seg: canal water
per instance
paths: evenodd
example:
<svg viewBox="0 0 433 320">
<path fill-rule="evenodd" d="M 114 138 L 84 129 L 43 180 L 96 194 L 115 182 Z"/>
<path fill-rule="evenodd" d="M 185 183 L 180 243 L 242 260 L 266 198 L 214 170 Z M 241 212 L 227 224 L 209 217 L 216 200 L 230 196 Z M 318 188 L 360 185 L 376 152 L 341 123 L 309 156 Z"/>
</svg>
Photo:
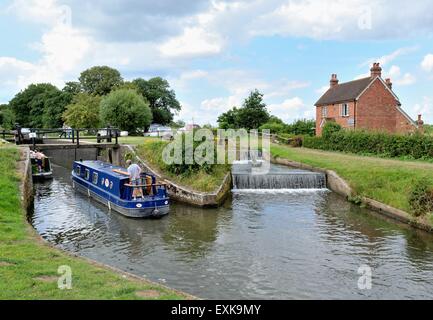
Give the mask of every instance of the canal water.
<svg viewBox="0 0 433 320">
<path fill-rule="evenodd" d="M 119 268 L 203 298 L 214 299 L 362 299 L 433 298 L 433 236 L 395 223 L 351 204 L 330 191 L 238 191 L 220 208 L 207 210 L 172 203 L 170 215 L 160 220 L 131 220 L 111 212 L 84 196 L 75 193 L 71 186 L 69 170 L 55 165 L 55 179 L 35 185 L 35 211 L 31 221 L 36 230 L 48 241 L 63 249 Z M 372 269 L 372 286 L 370 290 L 358 289 L 359 269 L 364 264 Z"/>
</svg>

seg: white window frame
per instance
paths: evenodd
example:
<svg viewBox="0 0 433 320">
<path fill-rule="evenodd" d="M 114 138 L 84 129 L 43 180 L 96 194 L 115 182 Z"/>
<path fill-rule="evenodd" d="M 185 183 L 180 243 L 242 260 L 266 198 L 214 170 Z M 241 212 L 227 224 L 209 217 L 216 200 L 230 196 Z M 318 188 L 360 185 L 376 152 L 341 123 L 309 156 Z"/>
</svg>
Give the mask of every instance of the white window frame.
<svg viewBox="0 0 433 320">
<path fill-rule="evenodd" d="M 93 172 L 92 175 L 92 183 L 96 185 L 98 184 L 99 179 L 98 175 L 99 176 L 97 172 Z"/>
<path fill-rule="evenodd" d="M 322 111 L 321 109 L 322 114 L 322 118 L 326 118 L 328 114 L 328 107 L 326 106 L 322 106 Z"/>
<path fill-rule="evenodd" d="M 349 117 L 350 115 L 350 107 L 348 103 L 345 103 L 341 104 L 341 116 L 344 117 Z M 344 112 L 347 111 L 346 113 Z"/>
</svg>

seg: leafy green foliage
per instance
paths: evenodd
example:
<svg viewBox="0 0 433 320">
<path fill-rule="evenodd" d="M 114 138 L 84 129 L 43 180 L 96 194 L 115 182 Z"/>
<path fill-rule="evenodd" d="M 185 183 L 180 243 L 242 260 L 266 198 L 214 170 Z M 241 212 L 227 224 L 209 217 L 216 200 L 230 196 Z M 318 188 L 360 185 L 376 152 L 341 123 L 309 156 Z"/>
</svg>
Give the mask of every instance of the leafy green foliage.
<svg viewBox="0 0 433 320">
<path fill-rule="evenodd" d="M 99 114 L 101 98 L 99 96 L 95 96 L 84 93 L 79 93 L 81 94 L 76 95 L 70 105 L 68 105 L 66 110 L 63 114 L 63 119 L 68 126 L 75 128 L 96 128 L 100 125 L 100 121 Z"/>
<path fill-rule="evenodd" d="M 250 93 L 249 97 L 245 99 L 245 100 L 241 108 L 234 107 L 230 110 L 225 113 L 221 114 L 218 119 L 219 127 L 223 129 L 236 129 L 243 128 L 248 130 L 253 129 L 258 129 L 264 124 L 269 121 L 270 117 L 266 105 L 263 101 L 263 94 L 256 89 Z"/>
<path fill-rule="evenodd" d="M 424 132 L 426 135 L 433 136 L 433 125 L 430 125 L 424 124 L 423 129 L 424 127 Z"/>
<path fill-rule="evenodd" d="M 186 160 L 188 154 L 190 155 L 194 155 L 197 149 L 202 143 L 202 141 L 194 141 L 193 139 L 194 133 L 192 132 L 181 133 L 181 138 L 177 138 L 173 143 L 174 147 L 182 150 L 182 163 L 175 163 L 166 165 L 166 169 L 171 173 L 178 175 L 188 176 L 201 170 L 208 174 L 211 174 L 217 161 L 217 155 L 216 144 L 212 143 L 214 153 L 212 163 L 207 163 L 199 164 L 194 160 L 192 164 L 186 163 L 185 158 Z M 192 145 L 185 142 L 188 138 L 193 141 Z"/>
<path fill-rule="evenodd" d="M 67 82 L 62 90 L 63 92 L 71 94 L 73 96 L 78 94 L 82 92 L 82 88 L 80 82 L 70 81 L 72 82 Z"/>
<path fill-rule="evenodd" d="M 219 116 L 217 122 L 218 120 L 219 127 L 222 129 L 238 129 L 239 125 L 237 119 L 239 110 L 237 107 L 233 107 L 233 108 L 224 113 Z"/>
<path fill-rule="evenodd" d="M 288 125 L 286 129 L 286 133 L 296 135 L 311 135 L 309 136 L 315 135 L 315 128 L 316 124 L 315 120 L 309 119 L 300 119 L 293 122 L 294 123 Z"/>
<path fill-rule="evenodd" d="M 62 127 L 63 123 L 62 115 L 68 105 L 72 102 L 73 96 L 71 93 L 56 90 L 48 93 L 45 98 L 43 109 L 42 124 L 44 128 L 58 128 Z"/>
<path fill-rule="evenodd" d="M 15 122 L 15 116 L 9 105 L 3 104 L 4 105 L 0 105 L 0 128 L 4 129 L 9 130 L 13 129 Z"/>
<path fill-rule="evenodd" d="M 190 169 L 188 168 L 181 174 L 172 173 L 172 171 L 177 172 L 179 170 L 169 170 L 162 156 L 166 147 L 169 145 L 169 142 L 154 138 L 142 138 L 143 140 L 140 145 L 137 146 L 136 150 L 139 156 L 146 160 L 151 166 L 165 177 L 178 184 L 197 191 L 204 192 L 213 192 L 220 187 L 227 173 L 230 172 L 230 165 L 212 165 L 211 169 L 208 167 L 195 167 Z"/>
<path fill-rule="evenodd" d="M 127 131 L 134 132 L 140 128 L 145 128 L 149 126 L 152 120 L 152 113 L 149 107 L 149 103 L 133 89 L 121 89 L 114 91 L 104 98 L 101 102 L 101 118 L 105 126 L 106 125 L 111 125 Z"/>
<path fill-rule="evenodd" d="M 180 120 L 176 121 L 172 121 L 169 125 L 171 128 L 178 129 L 185 127 L 186 123 L 184 122 L 186 121 Z"/>
<path fill-rule="evenodd" d="M 87 93 L 101 96 L 109 94 L 113 89 L 119 86 L 124 82 L 118 70 L 111 68 L 107 66 L 96 66 L 82 72 L 79 78 L 79 80 L 82 90 Z"/>
<path fill-rule="evenodd" d="M 61 99 L 57 100 L 56 96 L 61 94 L 61 91 L 51 84 L 31 84 L 24 90 L 19 93 L 11 100 L 9 104 L 15 115 L 16 121 L 23 127 L 31 127 L 40 128 L 44 126 L 44 114 L 45 108 L 49 109 L 46 116 L 46 122 L 51 124 L 51 121 L 50 117 L 52 108 L 61 109 L 67 105 L 66 100 L 68 99 Z"/>
<path fill-rule="evenodd" d="M 333 121 L 329 122 L 328 122 L 324 125 L 322 133 L 322 136 L 326 139 L 330 138 L 334 133 L 339 132 L 343 129 L 342 128 L 341 125 L 340 125 L 335 122 L 331 122 Z"/>
<path fill-rule="evenodd" d="M 414 159 L 433 159 L 433 137 L 421 134 L 405 135 L 399 135 L 382 132 L 375 132 L 347 130 L 341 130 L 318 137 L 304 138 L 304 147 L 310 148 L 353 153 L 368 155 L 376 155 L 386 157 L 394 157 Z"/>
<path fill-rule="evenodd" d="M 254 90 L 244 102 L 242 108 L 240 108 L 237 117 L 238 127 L 248 129 L 258 129 L 261 125 L 265 123 L 269 120 L 270 116 L 267 110 L 266 105 L 263 101 L 263 94 L 258 91 L 259 90 Z"/>
<path fill-rule="evenodd" d="M 174 90 L 170 89 L 168 81 L 159 77 L 157 77 L 146 80 L 139 78 L 131 82 L 138 88 L 138 92 L 149 102 L 154 122 L 164 125 L 169 124 L 173 119 L 174 113 L 181 110 L 181 106 L 176 97 Z"/>
<path fill-rule="evenodd" d="M 433 213 L 433 191 L 432 184 L 424 179 L 418 181 L 413 187 L 410 193 L 409 198 L 409 203 L 412 211 L 410 212 L 417 217 L 422 216 L 428 213 Z"/>
<path fill-rule="evenodd" d="M 297 120 L 291 124 L 286 124 L 280 119 L 274 116 L 271 116 L 270 120 L 264 124 L 259 128 L 261 130 L 268 129 L 271 133 L 276 134 L 282 138 L 291 138 L 294 136 L 299 136 L 306 135 L 310 136 L 315 134 L 315 120 L 301 119 Z M 288 134 L 291 137 L 287 137 Z"/>
</svg>

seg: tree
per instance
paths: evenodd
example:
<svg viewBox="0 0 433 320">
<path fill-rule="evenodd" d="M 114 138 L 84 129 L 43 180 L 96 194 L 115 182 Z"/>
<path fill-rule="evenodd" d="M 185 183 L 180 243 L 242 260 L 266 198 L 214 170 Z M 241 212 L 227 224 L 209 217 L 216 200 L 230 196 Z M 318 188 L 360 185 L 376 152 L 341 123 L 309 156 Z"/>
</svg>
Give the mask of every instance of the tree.
<svg viewBox="0 0 433 320">
<path fill-rule="evenodd" d="M 249 97 L 245 99 L 245 100 L 241 108 L 234 107 L 230 110 L 223 114 L 219 116 L 218 121 L 220 128 L 225 129 L 236 129 L 243 128 L 248 130 L 253 129 L 258 129 L 270 119 L 270 116 L 267 110 L 266 105 L 263 101 L 263 95 L 256 89 L 250 93 Z"/>
<path fill-rule="evenodd" d="M 97 128 L 100 123 L 100 119 L 99 114 L 101 98 L 98 96 L 93 96 L 85 93 L 81 93 L 75 96 L 71 104 L 67 106 L 66 110 L 63 114 L 62 118 L 66 124 L 73 128 Z"/>
<path fill-rule="evenodd" d="M 55 95 L 60 94 L 60 90 L 50 84 L 45 83 L 41 84 L 31 84 L 24 90 L 20 92 L 11 100 L 9 104 L 14 114 L 17 122 L 23 127 L 32 127 L 39 128 L 43 127 L 43 117 L 46 100 Z"/>
<path fill-rule="evenodd" d="M 140 128 L 146 128 L 151 124 L 152 118 L 152 113 L 149 107 L 149 103 L 139 94 L 134 89 L 121 89 L 114 91 L 104 98 L 101 103 L 101 117 L 105 125 L 112 125 L 127 131 L 134 132 Z"/>
<path fill-rule="evenodd" d="M 43 127 L 48 128 L 61 128 L 63 124 L 62 116 L 65 111 L 67 106 L 72 102 L 74 96 L 70 93 L 61 91 L 54 91 L 46 94 L 44 105 L 43 115 L 42 119 Z"/>
<path fill-rule="evenodd" d="M 74 96 L 82 92 L 82 88 L 80 82 L 72 81 L 70 82 L 66 82 L 64 87 L 62 90 L 63 92 L 71 94 L 73 96 Z"/>
<path fill-rule="evenodd" d="M 244 128 L 248 130 L 253 129 L 257 129 L 269 120 L 270 116 L 267 110 L 266 105 L 263 101 L 263 95 L 257 89 L 250 93 L 249 97 L 245 100 L 242 107 L 239 111 L 237 115 L 237 120 L 239 128 Z"/>
<path fill-rule="evenodd" d="M 101 96 L 109 94 L 113 89 L 119 86 L 124 82 L 118 70 L 111 68 L 107 66 L 96 66 L 82 72 L 79 78 L 79 80 L 82 90 L 87 93 Z"/>
<path fill-rule="evenodd" d="M 181 106 L 179 102 L 176 98 L 175 92 L 170 87 L 168 81 L 159 77 L 149 79 L 148 81 L 140 78 L 133 81 L 133 82 L 137 87 L 141 95 L 149 102 L 153 117 L 153 122 L 164 125 L 169 124 L 173 119 L 174 113 L 181 110 Z"/>
<path fill-rule="evenodd" d="M 237 107 L 233 107 L 233 108 L 224 113 L 219 116 L 217 122 L 219 123 L 219 127 L 222 129 L 237 129 L 239 128 L 238 119 L 237 121 L 238 117 L 239 110 Z"/>
<path fill-rule="evenodd" d="M 2 104 L 4 105 L 0 105 L 0 127 L 3 129 L 9 130 L 13 129 L 15 122 L 15 118 L 14 114 L 8 104 Z"/>
<path fill-rule="evenodd" d="M 186 121 L 180 120 L 176 121 L 172 121 L 169 125 L 171 128 L 178 129 L 185 127 L 186 123 L 184 122 Z"/>
</svg>

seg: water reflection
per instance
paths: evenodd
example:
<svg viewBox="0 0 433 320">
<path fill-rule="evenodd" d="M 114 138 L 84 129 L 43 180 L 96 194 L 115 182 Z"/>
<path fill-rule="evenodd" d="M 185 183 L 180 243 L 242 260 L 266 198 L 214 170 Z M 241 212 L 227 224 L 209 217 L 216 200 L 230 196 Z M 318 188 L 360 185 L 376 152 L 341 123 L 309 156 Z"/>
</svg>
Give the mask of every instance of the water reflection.
<svg viewBox="0 0 433 320">
<path fill-rule="evenodd" d="M 32 223 L 41 235 L 49 241 L 65 249 L 115 266 L 205 298 L 251 299 L 304 298 L 433 298 L 433 236 L 397 224 L 351 204 L 331 192 L 255 193 L 242 192 L 233 194 L 223 207 L 214 209 L 202 209 L 174 203 L 169 216 L 160 220 L 132 220 L 107 210 L 86 197 L 73 192 L 70 185 L 69 170 L 55 167 L 55 180 L 35 185 L 36 199 Z M 357 288 L 358 269 L 363 263 L 373 267 L 373 290 L 363 292 Z"/>
</svg>

